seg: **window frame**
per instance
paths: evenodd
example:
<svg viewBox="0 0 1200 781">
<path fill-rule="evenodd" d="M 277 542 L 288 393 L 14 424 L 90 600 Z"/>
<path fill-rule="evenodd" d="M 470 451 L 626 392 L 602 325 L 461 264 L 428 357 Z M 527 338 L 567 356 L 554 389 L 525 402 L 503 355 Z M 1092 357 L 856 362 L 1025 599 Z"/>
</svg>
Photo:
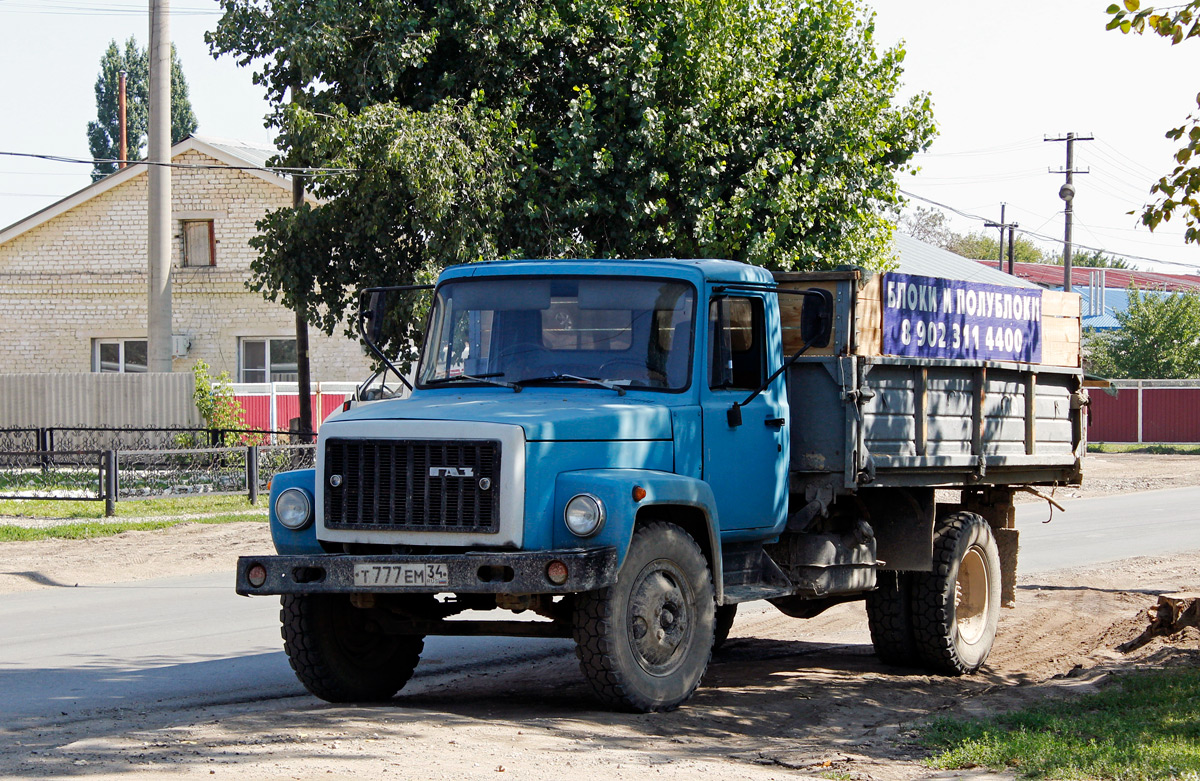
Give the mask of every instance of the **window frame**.
<svg viewBox="0 0 1200 781">
<path fill-rule="evenodd" d="M 710 341 L 708 352 L 708 382 L 710 390 L 719 391 L 733 390 L 738 391 L 755 390 L 762 386 L 768 376 L 765 323 L 765 300 L 759 295 L 732 295 L 724 294 L 711 297 L 709 301 Z M 745 362 L 758 361 L 758 379 L 744 384 L 737 383 L 737 369 L 729 368 L 730 378 L 726 382 L 718 383 L 717 370 L 718 360 L 724 357 L 725 349 L 732 353 L 731 340 L 721 338 L 721 321 L 725 319 L 726 303 L 732 300 L 747 301 L 750 306 L 750 334 L 752 341 L 749 347 L 740 353 L 746 356 Z M 750 367 L 743 367 L 743 371 L 750 372 Z"/>
<path fill-rule="evenodd" d="M 210 268 L 216 266 L 215 220 L 208 218 L 204 219 L 180 219 L 182 246 L 181 258 L 183 267 L 192 268 Z M 188 234 L 190 226 L 207 226 L 208 263 L 192 263 L 189 255 L 189 239 Z"/>
<path fill-rule="evenodd" d="M 271 342 L 289 342 L 296 343 L 296 338 L 292 336 L 247 336 L 238 338 L 237 361 L 237 371 L 238 381 L 242 383 L 267 384 L 275 382 L 298 382 L 298 370 L 296 379 L 280 380 L 271 379 L 273 373 L 285 373 L 273 371 L 271 357 Z M 246 357 L 246 347 L 247 343 L 262 343 L 264 352 L 263 356 L 264 364 L 263 368 L 248 369 L 254 372 L 263 372 L 265 379 L 261 380 L 252 380 L 246 379 L 247 368 L 245 363 Z M 290 374 L 294 372 L 286 372 Z"/>
<path fill-rule="evenodd" d="M 628 390 L 675 394 L 688 394 L 699 380 L 695 370 L 695 352 L 701 343 L 701 335 L 699 331 L 704 304 L 702 291 L 695 281 L 687 278 L 667 275 L 629 275 L 578 272 L 545 275 L 517 274 L 456 276 L 440 280 L 433 289 L 429 311 L 426 317 L 423 341 L 416 367 L 415 387 L 420 390 L 438 387 L 423 380 L 430 361 L 438 362 L 436 343 L 444 324 L 441 319 L 445 314 L 437 304 L 438 298 L 446 285 L 463 282 L 480 282 L 492 279 L 507 281 L 573 279 L 631 280 L 678 284 L 685 287 L 691 297 L 691 320 L 687 321 L 686 368 L 686 379 L 681 387 L 632 387 Z M 473 383 L 465 381 L 455 386 L 485 385 L 485 382 Z M 671 349 L 676 349 L 674 340 Z"/>
<path fill-rule="evenodd" d="M 147 364 L 140 370 L 129 371 L 126 356 L 126 344 L 132 342 L 139 342 L 144 344 L 148 355 L 148 339 L 132 337 L 98 337 L 92 339 L 92 373 L 114 373 L 125 374 L 146 373 L 148 369 L 148 357 Z M 101 357 L 101 350 L 103 345 L 116 345 L 118 349 L 118 360 L 119 368 L 114 371 L 104 369 Z"/>
</svg>

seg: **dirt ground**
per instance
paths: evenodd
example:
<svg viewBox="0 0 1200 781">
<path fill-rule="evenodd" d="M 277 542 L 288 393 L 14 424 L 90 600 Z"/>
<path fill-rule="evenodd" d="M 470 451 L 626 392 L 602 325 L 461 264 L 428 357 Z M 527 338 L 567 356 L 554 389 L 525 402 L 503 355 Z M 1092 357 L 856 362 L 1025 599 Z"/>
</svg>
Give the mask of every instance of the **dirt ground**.
<svg viewBox="0 0 1200 781">
<path fill-rule="evenodd" d="M 389 707 L 335 707 L 306 696 L 188 708 L 105 711 L 39 730 L 5 730 L 0 713 L 0 777 L 173 778 L 184 776 L 268 779 L 352 777 L 575 779 L 782 779 L 789 778 L 912 779 L 992 776 L 981 770 L 941 773 L 924 768 L 912 727 L 928 717 L 978 715 L 1015 708 L 1041 698 L 1091 690 L 1115 670 L 1200 662 L 1200 632 L 1190 629 L 1125 656 L 1113 649 L 1145 628 L 1144 612 L 1163 592 L 1200 591 L 1200 558 L 1194 552 L 1021 577 L 1016 608 L 1003 611 L 994 652 L 981 674 L 955 679 L 905 673 L 881 664 L 872 654 L 862 605 L 843 605 L 807 622 L 785 617 L 771 609 L 744 609 L 694 699 L 674 713 L 646 715 L 610 713 L 592 701 L 572 656 L 560 653 L 452 676 L 416 678 Z M 0 592 L 195 572 L 230 571 L 235 556 L 270 549 L 264 524 L 249 523 L 130 533 L 103 540 L 0 544 Z M 1059 489 L 1058 494 L 1089 496 L 1200 484 L 1200 457 L 1102 455 L 1090 457 L 1083 489 Z"/>
</svg>

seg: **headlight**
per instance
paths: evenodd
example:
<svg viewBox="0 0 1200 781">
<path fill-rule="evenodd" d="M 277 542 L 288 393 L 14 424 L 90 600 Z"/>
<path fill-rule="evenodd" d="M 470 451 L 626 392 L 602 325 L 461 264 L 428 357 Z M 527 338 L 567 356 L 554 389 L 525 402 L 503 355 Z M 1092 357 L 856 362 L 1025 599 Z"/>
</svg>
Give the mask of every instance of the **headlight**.
<svg viewBox="0 0 1200 781">
<path fill-rule="evenodd" d="M 574 534 L 581 537 L 589 537 L 597 533 L 602 527 L 606 517 L 604 505 L 600 499 L 590 494 L 581 494 L 574 497 L 567 503 L 564 513 L 564 521 L 569 530 Z"/>
<path fill-rule="evenodd" d="M 275 509 L 276 517 L 281 524 L 290 530 L 298 530 L 306 526 L 312 519 L 312 505 L 306 492 L 298 488 L 288 488 L 279 494 L 275 502 Z"/>
</svg>

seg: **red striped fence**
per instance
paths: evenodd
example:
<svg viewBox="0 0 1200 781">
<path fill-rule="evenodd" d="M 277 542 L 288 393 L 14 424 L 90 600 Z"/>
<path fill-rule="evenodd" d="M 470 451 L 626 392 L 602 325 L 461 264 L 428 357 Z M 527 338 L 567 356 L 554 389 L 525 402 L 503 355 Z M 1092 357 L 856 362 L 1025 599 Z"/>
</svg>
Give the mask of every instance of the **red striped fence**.
<svg viewBox="0 0 1200 781">
<path fill-rule="evenodd" d="M 1113 380 L 1115 394 L 1096 388 L 1089 389 L 1090 403 L 1088 407 L 1088 441 L 1093 442 L 1136 443 L 1200 443 L 1200 380 Z"/>
<path fill-rule="evenodd" d="M 277 382 L 273 383 L 237 383 L 232 386 L 235 397 L 244 409 L 243 424 L 246 428 L 276 431 L 287 430 L 291 419 L 299 416 L 299 396 L 297 382 Z M 320 424 L 352 396 L 357 384 L 352 382 L 319 382 L 313 384 L 312 405 L 315 429 L 319 430 Z"/>
</svg>

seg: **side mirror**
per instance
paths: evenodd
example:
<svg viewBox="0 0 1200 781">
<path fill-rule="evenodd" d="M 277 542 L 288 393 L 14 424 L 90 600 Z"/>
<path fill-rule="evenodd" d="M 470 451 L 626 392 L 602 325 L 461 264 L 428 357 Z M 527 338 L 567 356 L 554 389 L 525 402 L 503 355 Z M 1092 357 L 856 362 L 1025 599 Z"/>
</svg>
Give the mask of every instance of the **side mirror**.
<svg viewBox="0 0 1200 781">
<path fill-rule="evenodd" d="M 384 320 L 387 309 L 387 293 L 379 291 L 373 291 L 369 293 L 367 312 L 365 316 L 369 324 L 367 335 L 372 343 L 379 344 L 383 338 Z"/>
<path fill-rule="evenodd" d="M 829 343 L 832 332 L 833 322 L 833 294 L 828 290 L 817 288 L 809 288 L 805 293 L 803 306 L 801 310 L 801 341 L 814 347 L 826 347 Z"/>
</svg>

